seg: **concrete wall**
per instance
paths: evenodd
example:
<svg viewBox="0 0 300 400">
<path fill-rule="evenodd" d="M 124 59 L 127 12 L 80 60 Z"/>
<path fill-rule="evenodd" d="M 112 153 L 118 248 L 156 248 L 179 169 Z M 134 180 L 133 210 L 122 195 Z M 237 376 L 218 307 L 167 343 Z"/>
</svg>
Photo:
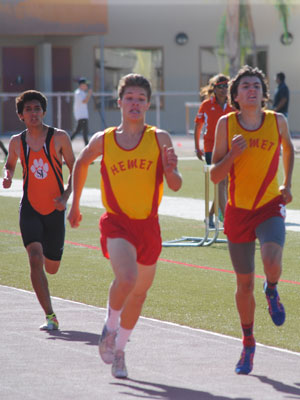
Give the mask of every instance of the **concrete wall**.
<svg viewBox="0 0 300 400">
<path fill-rule="evenodd" d="M 104 46 L 162 47 L 164 52 L 164 91 L 198 91 L 200 79 L 200 47 L 207 46 L 215 46 L 217 42 L 217 31 L 222 17 L 226 9 L 226 0 L 217 0 L 179 1 L 173 0 L 149 1 L 145 0 L 133 1 L 125 1 L 109 0 L 108 31 L 104 38 Z M 268 1 L 250 0 L 257 46 L 265 46 L 268 50 L 268 76 L 270 87 L 270 93 L 272 99 L 276 87 L 275 76 L 277 72 L 282 71 L 286 73 L 286 81 L 291 91 L 290 112 L 289 119 L 291 131 L 299 131 L 299 125 L 298 98 L 300 101 L 300 81 L 298 77 L 300 62 L 299 42 L 300 38 L 300 3 L 292 3 L 288 24 L 289 31 L 294 35 L 293 44 L 285 46 L 281 44 L 280 37 L 283 32 L 283 27 L 279 17 L 278 10 Z M 185 116 L 184 101 L 198 101 L 198 96 L 177 97 L 179 98 L 168 97 L 165 103 L 165 108 L 161 114 L 161 123 L 162 127 L 176 133 L 185 131 Z M 189 37 L 188 44 L 179 47 L 175 42 L 175 35 L 183 30 Z M 108 112 L 107 117 L 109 123 L 115 123 L 117 118 L 114 112 Z M 151 123 L 155 123 L 155 114 L 150 111 L 148 117 Z M 90 38 L 94 46 L 98 45 L 98 39 Z"/>
<path fill-rule="evenodd" d="M 161 47 L 163 51 L 163 74 L 164 90 L 168 92 L 198 92 L 200 81 L 200 47 L 207 46 L 217 46 L 217 31 L 222 17 L 225 12 L 227 1 L 221 0 L 108 0 L 108 32 L 104 37 L 104 46 L 111 47 Z M 253 21 L 255 26 L 256 40 L 258 46 L 264 46 L 268 48 L 268 74 L 271 95 L 273 95 L 276 85 L 274 79 L 277 72 L 282 71 L 286 73 L 286 80 L 291 92 L 290 114 L 289 119 L 291 131 L 300 131 L 300 114 L 298 110 L 298 98 L 300 101 L 300 82 L 298 78 L 298 72 L 300 64 L 299 40 L 300 34 L 300 3 L 291 5 L 291 13 L 289 19 L 289 30 L 295 36 L 292 45 L 285 46 L 280 43 L 280 36 L 283 30 L 276 8 L 267 0 L 263 1 L 251 0 Z M 80 37 L 76 36 L 26 36 L 20 37 L 6 36 L 0 36 L 0 46 L 16 46 L 29 45 L 40 46 L 44 43 L 49 43 L 54 46 L 72 46 L 72 76 L 74 80 L 73 89 L 77 87 L 76 80 L 79 76 L 87 76 L 93 83 L 94 79 L 94 49 L 100 45 L 99 36 Z M 199 101 L 199 96 L 187 96 L 166 97 L 164 108 L 161 112 L 161 127 L 173 133 L 185 133 L 185 101 Z M 91 101 L 89 105 L 91 114 L 90 127 L 93 132 L 102 128 L 101 120 Z M 120 120 L 119 111 L 106 111 L 106 118 L 108 125 L 118 124 Z M 189 38 L 188 43 L 181 47 L 175 43 L 175 37 L 178 32 L 185 32 Z M 156 116 L 155 111 L 149 110 L 147 121 L 152 124 L 156 124 Z M 216 64 L 215 69 L 212 73 L 219 72 Z M 190 111 L 195 114 L 196 110 Z"/>
<path fill-rule="evenodd" d="M 183 2 L 170 1 L 152 2 L 146 1 L 134 2 L 118 2 L 113 0 L 109 2 L 108 33 L 104 39 L 105 46 L 144 47 L 161 47 L 163 51 L 164 90 L 168 92 L 172 91 L 179 92 L 199 92 L 199 46 L 214 46 L 216 42 L 216 29 L 225 10 L 225 3 L 217 5 L 215 1 L 205 1 Z M 165 98 L 165 106 L 161 113 L 161 127 L 175 133 L 183 133 L 185 129 L 185 114 L 184 101 L 199 101 L 199 96 L 175 96 Z M 175 42 L 175 35 L 180 32 L 184 32 L 188 35 L 189 39 L 186 45 L 180 46 Z M 155 123 L 155 113 L 150 111 L 147 118 L 150 123 Z M 114 120 L 110 112 L 107 120 Z"/>
<path fill-rule="evenodd" d="M 282 45 L 280 41 L 280 37 L 283 32 L 283 28 L 278 16 L 278 12 L 276 8 L 269 4 L 254 4 L 252 8 L 253 18 L 255 28 L 257 44 L 268 46 L 269 53 L 268 68 L 269 73 L 268 76 L 271 96 L 273 95 L 276 87 L 275 77 L 277 72 L 284 72 L 286 75 L 286 82 L 290 89 L 291 95 L 289 110 L 289 123 L 291 131 L 296 132 L 300 132 L 300 119 L 299 111 L 300 89 L 299 71 L 300 65 L 300 54 L 299 50 L 300 46 L 300 3 L 295 2 L 291 6 L 291 11 L 288 22 L 288 30 L 293 34 L 294 39 L 291 45 Z"/>
</svg>

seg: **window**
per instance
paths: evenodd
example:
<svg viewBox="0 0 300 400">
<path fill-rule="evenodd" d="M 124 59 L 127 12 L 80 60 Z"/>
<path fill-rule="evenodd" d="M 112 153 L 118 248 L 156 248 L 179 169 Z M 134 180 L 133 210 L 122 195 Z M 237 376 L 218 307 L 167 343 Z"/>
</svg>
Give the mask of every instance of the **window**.
<svg viewBox="0 0 300 400">
<path fill-rule="evenodd" d="M 206 85 L 211 77 L 219 73 L 224 73 L 228 75 L 229 66 L 224 54 L 219 53 L 217 48 L 213 47 L 200 47 L 200 88 Z M 256 57 L 257 67 L 263 71 L 267 77 L 268 74 L 267 55 L 267 48 L 258 46 L 256 48 Z M 253 67 L 255 61 L 252 53 L 250 53 L 250 48 L 249 51 L 245 56 L 245 63 Z"/>
<path fill-rule="evenodd" d="M 163 67 L 162 63 L 163 55 L 162 49 L 158 48 L 150 48 L 146 49 L 136 48 L 104 48 L 104 88 L 101 87 L 100 78 L 100 48 L 95 48 L 95 87 L 96 91 L 112 92 L 116 92 L 120 78 L 125 75 L 131 73 L 137 73 L 142 75 L 149 79 L 152 85 L 152 91 L 154 92 L 163 90 L 163 83 L 162 79 L 163 73 Z M 116 99 L 107 98 L 106 102 L 106 106 L 110 108 L 116 108 L 117 104 Z M 151 102 L 154 102 L 153 97 Z"/>
<path fill-rule="evenodd" d="M 267 59 L 267 50 L 263 48 L 258 47 L 256 50 L 256 57 L 257 67 L 264 72 L 265 75 L 268 76 Z M 250 65 L 250 66 L 254 67 L 254 59 L 253 54 L 248 54 L 246 57 L 246 64 Z"/>
</svg>

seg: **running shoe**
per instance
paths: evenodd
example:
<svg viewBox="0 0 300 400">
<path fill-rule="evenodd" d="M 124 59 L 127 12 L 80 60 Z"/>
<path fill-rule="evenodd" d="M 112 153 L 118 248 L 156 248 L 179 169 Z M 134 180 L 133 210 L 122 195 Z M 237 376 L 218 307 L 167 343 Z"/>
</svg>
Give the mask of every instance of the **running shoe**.
<svg viewBox="0 0 300 400">
<path fill-rule="evenodd" d="M 112 364 L 114 360 L 115 342 L 117 331 L 108 332 L 106 325 L 104 325 L 101 336 L 99 340 L 99 353 L 103 361 L 107 364 Z"/>
<path fill-rule="evenodd" d="M 128 377 L 128 373 L 127 370 L 125 363 L 125 355 L 124 351 L 120 350 L 117 350 L 115 353 L 113 362 L 112 367 L 112 375 L 116 378 L 124 379 Z"/>
<path fill-rule="evenodd" d="M 250 373 L 252 371 L 253 367 L 253 361 L 255 350 L 255 344 L 254 346 L 248 347 L 244 346 L 241 354 L 240 359 L 236 366 L 235 371 L 238 374 L 246 375 Z"/>
<path fill-rule="evenodd" d="M 273 289 L 269 289 L 267 286 L 267 282 L 264 282 L 264 290 L 268 304 L 268 307 L 269 313 L 275 325 L 280 326 L 285 322 L 285 311 L 284 307 L 282 303 L 280 303 L 280 298 L 278 293 L 277 288 Z"/>
<path fill-rule="evenodd" d="M 52 314 L 46 315 L 46 322 L 42 325 L 40 326 L 40 330 L 48 331 L 57 330 L 59 329 L 59 324 L 56 316 L 53 312 Z"/>
</svg>

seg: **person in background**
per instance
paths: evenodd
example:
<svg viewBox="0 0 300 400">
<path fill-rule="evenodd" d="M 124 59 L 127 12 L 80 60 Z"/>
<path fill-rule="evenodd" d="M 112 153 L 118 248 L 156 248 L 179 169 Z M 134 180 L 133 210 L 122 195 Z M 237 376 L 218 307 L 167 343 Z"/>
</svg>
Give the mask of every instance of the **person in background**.
<svg viewBox="0 0 300 400">
<path fill-rule="evenodd" d="M 3 142 L 3 141 L 0 140 L 0 147 L 4 154 L 5 154 L 5 159 L 7 157 L 8 153 L 8 151 L 5 146 Z"/>
<path fill-rule="evenodd" d="M 72 205 L 68 217 L 71 227 L 78 227 L 82 218 L 79 207 L 81 194 L 86 180 L 89 164 L 101 155 L 101 187 L 102 199 L 106 212 L 100 217 L 101 245 L 104 256 L 109 258 L 115 277 L 110 287 L 106 319 L 99 342 L 100 356 L 105 363 L 112 364 L 112 375 L 117 378 L 126 378 L 128 374 L 125 362 L 125 347 L 139 317 L 148 291 L 152 285 L 156 270 L 156 265 L 162 245 L 158 215 L 158 208 L 162 198 L 164 177 L 169 188 L 175 191 L 179 190 L 182 184 L 182 178 L 177 169 L 177 159 L 169 133 L 145 123 L 146 113 L 150 106 L 151 90 L 150 82 L 144 77 L 138 74 L 128 74 L 120 80 L 118 90 L 118 103 L 121 113 L 121 122 L 119 126 L 108 128 L 104 131 L 95 133 L 88 144 L 79 155 L 74 168 L 73 188 L 74 192 Z"/>
<path fill-rule="evenodd" d="M 81 77 L 78 82 L 79 87 L 75 90 L 74 94 L 73 111 L 76 122 L 76 126 L 75 130 L 71 135 L 71 140 L 73 140 L 78 133 L 82 132 L 83 137 L 85 145 L 89 144 L 88 143 L 88 120 L 89 118 L 88 103 L 92 95 L 92 89 L 89 87 L 87 79 L 83 77 Z"/>
<path fill-rule="evenodd" d="M 229 181 L 228 199 L 224 222 L 224 231 L 227 236 L 230 256 L 236 275 L 237 288 L 235 298 L 243 335 L 243 351 L 234 371 L 238 374 L 249 374 L 252 370 L 255 350 L 254 325 L 255 303 L 254 292 L 255 270 L 255 254 L 256 238 L 258 238 L 265 276 L 264 290 L 271 319 L 277 327 L 285 322 L 285 310 L 278 293 L 277 286 L 282 270 L 282 257 L 285 238 L 285 205 L 292 201 L 291 189 L 294 160 L 294 151 L 286 118 L 281 114 L 264 108 L 269 96 L 267 83 L 263 71 L 245 65 L 232 80 L 229 87 L 231 102 L 237 111 L 220 118 L 216 130 L 216 138 L 212 157 L 211 178 L 215 184 L 221 181 L 228 175 Z M 280 186 L 277 178 L 281 149 L 282 145 L 283 182 Z"/>
<path fill-rule="evenodd" d="M 59 329 L 59 324 L 52 307 L 48 282 L 44 269 L 50 274 L 55 274 L 59 269 L 64 247 L 65 227 L 65 214 L 66 204 L 71 192 L 71 179 L 73 166 L 75 159 L 69 135 L 65 131 L 48 126 L 43 121 L 47 107 L 47 98 L 40 92 L 33 90 L 28 90 L 19 95 L 16 99 L 17 114 L 26 127 L 24 131 L 12 137 L 9 144 L 8 156 L 4 168 L 3 188 L 10 189 L 17 161 L 19 158 L 23 169 L 23 196 L 20 204 L 19 215 L 19 221 L 23 243 L 27 251 L 30 267 L 30 275 L 33 288 L 46 316 L 46 321 L 39 329 L 49 331 Z M 63 181 L 62 166 L 63 158 L 69 170 L 69 176 L 66 188 Z"/>
<path fill-rule="evenodd" d="M 289 89 L 285 82 L 285 75 L 283 72 L 279 72 L 276 76 L 276 82 L 278 85 L 275 94 L 273 105 L 273 110 L 279 113 L 281 113 L 287 117 L 288 117 L 289 97 Z"/>
<path fill-rule="evenodd" d="M 221 74 L 217 74 L 210 79 L 208 85 L 202 88 L 199 95 L 205 99 L 200 106 L 195 121 L 194 135 L 195 145 L 195 152 L 200 161 L 205 157 L 206 164 L 210 165 L 214 143 L 216 124 L 220 117 L 234 110 L 228 103 L 227 99 L 228 85 L 229 78 L 225 75 Z M 226 194 L 227 186 L 227 178 L 218 185 L 219 199 L 219 206 L 223 217 L 224 215 L 227 196 Z M 214 202 L 209 210 L 209 228 L 215 228 L 213 217 L 214 213 Z M 203 126 L 204 128 L 204 154 L 200 148 L 200 139 Z"/>
</svg>

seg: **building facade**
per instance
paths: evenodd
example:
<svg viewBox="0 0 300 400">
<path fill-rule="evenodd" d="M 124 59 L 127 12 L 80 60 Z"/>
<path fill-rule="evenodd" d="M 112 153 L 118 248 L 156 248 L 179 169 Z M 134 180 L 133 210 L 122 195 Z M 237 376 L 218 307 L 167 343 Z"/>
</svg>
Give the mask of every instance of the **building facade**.
<svg viewBox="0 0 300 400">
<path fill-rule="evenodd" d="M 90 80 L 95 95 L 89 104 L 91 133 L 120 122 L 116 99 L 117 84 L 120 76 L 130 72 L 142 73 L 151 79 L 154 94 L 151 108 L 148 113 L 148 122 L 175 134 L 186 133 L 186 103 L 191 103 L 190 120 L 192 125 L 199 97 L 199 88 L 206 84 L 209 77 L 227 68 L 226 63 L 218 51 L 221 22 L 226 12 L 227 0 L 77 0 L 74 5 L 73 0 L 36 0 L 10 1 L 0 0 L 0 69 L 1 133 L 15 132 L 23 127 L 15 116 L 14 95 L 24 90 L 33 88 L 49 94 L 49 107 L 47 122 L 71 131 L 74 125 L 72 110 L 72 93 L 77 86 L 78 77 L 85 76 Z M 267 74 L 272 98 L 276 87 L 275 78 L 276 72 L 284 72 L 291 93 L 289 115 L 291 132 L 300 131 L 300 114 L 297 107 L 300 96 L 300 82 L 298 78 L 298 67 L 300 63 L 299 43 L 300 31 L 300 2 L 289 2 L 288 30 L 291 34 L 290 44 L 282 44 L 283 26 L 272 0 L 249 0 L 254 28 L 258 65 Z M 252 63 L 253 59 L 250 50 L 245 62 Z M 35 7 L 39 1 L 43 7 Z"/>
</svg>

